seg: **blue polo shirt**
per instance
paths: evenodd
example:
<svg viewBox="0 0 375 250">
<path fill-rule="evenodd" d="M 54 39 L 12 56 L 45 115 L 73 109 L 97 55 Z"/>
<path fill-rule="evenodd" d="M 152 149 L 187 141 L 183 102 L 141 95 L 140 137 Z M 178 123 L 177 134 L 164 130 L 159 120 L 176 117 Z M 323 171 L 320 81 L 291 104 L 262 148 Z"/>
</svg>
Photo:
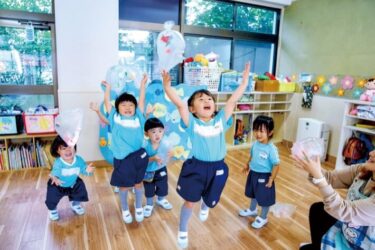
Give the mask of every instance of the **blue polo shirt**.
<svg viewBox="0 0 375 250">
<path fill-rule="evenodd" d="M 132 117 L 127 117 L 119 114 L 113 106 L 110 113 L 108 120 L 109 120 L 112 132 L 112 140 L 110 146 L 110 148 L 113 154 L 114 158 L 121 160 L 131 153 L 139 150 L 142 146 L 144 135 L 143 129 L 145 121 L 143 113 L 137 108 L 135 113 Z"/>
<path fill-rule="evenodd" d="M 223 109 L 218 112 L 216 116 L 209 121 L 205 122 L 195 117 L 190 113 L 189 116 L 189 123 L 187 128 L 181 119 L 181 126 L 186 129 L 186 131 L 190 137 L 192 145 L 192 156 L 199 160 L 204 161 L 216 161 L 223 160 L 226 154 L 225 132 L 232 124 L 233 119 L 232 116 L 227 120 L 225 118 L 225 113 Z"/>
<path fill-rule="evenodd" d="M 265 144 L 255 141 L 250 150 L 251 159 L 250 164 L 250 169 L 256 172 L 261 173 L 270 173 L 275 165 L 279 165 L 280 161 L 277 148 L 276 147 L 273 143 L 269 143 Z"/>
<path fill-rule="evenodd" d="M 71 187 L 75 184 L 79 174 L 90 175 L 86 170 L 87 165 L 83 159 L 79 156 L 75 156 L 73 162 L 70 164 L 66 162 L 61 158 L 60 157 L 56 158 L 56 159 L 53 165 L 51 175 L 52 175 L 60 179 L 62 182 L 61 186 L 64 187 Z"/>
</svg>

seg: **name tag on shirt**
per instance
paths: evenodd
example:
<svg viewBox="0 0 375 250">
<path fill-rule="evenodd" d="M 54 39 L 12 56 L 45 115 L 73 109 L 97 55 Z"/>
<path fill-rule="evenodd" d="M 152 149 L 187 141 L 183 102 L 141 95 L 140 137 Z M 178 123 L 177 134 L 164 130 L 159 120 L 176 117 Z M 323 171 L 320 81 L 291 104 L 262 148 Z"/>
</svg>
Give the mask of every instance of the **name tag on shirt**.
<svg viewBox="0 0 375 250">
<path fill-rule="evenodd" d="M 265 159 L 265 160 L 269 158 L 268 157 L 267 153 L 263 152 L 260 152 L 259 154 L 260 158 Z"/>
<path fill-rule="evenodd" d="M 62 176 L 66 176 L 79 175 L 80 171 L 80 168 L 69 168 L 65 169 L 62 169 L 61 172 Z"/>
</svg>

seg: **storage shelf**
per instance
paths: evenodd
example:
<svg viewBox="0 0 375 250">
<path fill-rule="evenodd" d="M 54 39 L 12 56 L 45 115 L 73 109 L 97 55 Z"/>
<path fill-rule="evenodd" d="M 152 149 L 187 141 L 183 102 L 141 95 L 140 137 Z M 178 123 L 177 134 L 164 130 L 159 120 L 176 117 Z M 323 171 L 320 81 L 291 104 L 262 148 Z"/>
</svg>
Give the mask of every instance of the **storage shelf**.
<svg viewBox="0 0 375 250">
<path fill-rule="evenodd" d="M 344 128 L 352 130 L 361 132 L 373 135 L 375 135 L 375 128 L 374 130 L 365 128 L 363 128 L 355 126 L 346 125 L 345 127 L 344 125 Z"/>
<path fill-rule="evenodd" d="M 237 105 L 246 104 L 258 105 L 265 104 L 291 104 L 291 102 L 289 101 L 263 101 L 265 102 L 261 101 L 250 101 L 248 102 L 238 102 L 236 103 Z M 226 102 L 217 102 L 216 105 L 226 105 Z"/>
<path fill-rule="evenodd" d="M 350 118 L 363 120 L 375 122 L 375 119 L 368 118 L 364 118 L 352 115 L 347 115 L 345 116 Z"/>
<path fill-rule="evenodd" d="M 13 135 L 2 135 L 0 136 L 0 140 L 3 139 L 22 139 L 35 138 L 50 137 L 57 136 L 56 132 L 51 134 L 37 134 L 29 135 L 25 134 Z"/>
<path fill-rule="evenodd" d="M 285 110 L 287 109 L 281 109 L 279 110 L 249 110 L 235 111 L 232 113 L 236 114 L 249 114 L 266 113 L 275 113 L 290 112 L 290 110 L 289 109 Z"/>
</svg>

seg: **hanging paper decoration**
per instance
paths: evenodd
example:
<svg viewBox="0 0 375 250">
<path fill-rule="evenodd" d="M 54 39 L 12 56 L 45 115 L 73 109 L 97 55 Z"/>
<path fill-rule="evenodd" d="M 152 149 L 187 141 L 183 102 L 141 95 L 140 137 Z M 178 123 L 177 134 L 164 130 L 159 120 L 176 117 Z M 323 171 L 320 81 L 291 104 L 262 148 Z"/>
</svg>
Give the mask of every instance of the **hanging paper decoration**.
<svg viewBox="0 0 375 250">
<path fill-rule="evenodd" d="M 341 84 L 342 82 L 342 88 L 345 90 L 349 90 L 353 88 L 353 84 L 354 80 L 351 76 L 346 76 L 342 79 Z"/>
<path fill-rule="evenodd" d="M 319 90 L 319 84 L 313 84 L 312 88 L 312 92 L 315 93 L 317 93 Z"/>
<path fill-rule="evenodd" d="M 365 86 L 366 80 L 365 79 L 361 79 L 357 82 L 357 86 L 361 88 L 363 88 Z"/>
<path fill-rule="evenodd" d="M 329 82 L 333 85 L 336 85 L 338 81 L 338 77 L 336 76 L 332 76 L 329 78 Z"/>
<path fill-rule="evenodd" d="M 357 88 L 355 88 L 352 94 L 352 96 L 354 99 L 358 99 L 362 93 L 363 91 L 363 89 Z"/>
<path fill-rule="evenodd" d="M 330 94 L 332 90 L 332 86 L 331 84 L 327 82 L 328 83 L 325 83 L 322 87 L 322 91 L 325 95 L 329 95 Z"/>
<path fill-rule="evenodd" d="M 338 96 L 344 96 L 344 92 L 345 93 L 344 89 L 341 89 L 341 87 L 338 91 Z"/>
<path fill-rule="evenodd" d="M 317 82 L 319 86 L 322 86 L 326 80 L 324 76 L 318 76 L 317 78 Z"/>
<path fill-rule="evenodd" d="M 157 51 L 159 59 L 158 65 L 160 70 L 164 70 L 168 71 L 178 64 L 184 60 L 183 54 L 185 49 L 185 42 L 182 36 L 179 32 L 172 30 L 173 25 L 174 25 L 173 21 L 167 21 L 164 26 L 165 30 L 160 33 L 157 38 Z"/>
<path fill-rule="evenodd" d="M 56 131 L 59 135 L 66 143 L 69 146 L 73 146 L 77 144 L 79 137 L 80 132 L 82 128 L 83 118 L 83 111 L 80 109 L 72 109 L 74 110 L 63 111 L 56 117 L 55 121 L 55 125 Z"/>
</svg>

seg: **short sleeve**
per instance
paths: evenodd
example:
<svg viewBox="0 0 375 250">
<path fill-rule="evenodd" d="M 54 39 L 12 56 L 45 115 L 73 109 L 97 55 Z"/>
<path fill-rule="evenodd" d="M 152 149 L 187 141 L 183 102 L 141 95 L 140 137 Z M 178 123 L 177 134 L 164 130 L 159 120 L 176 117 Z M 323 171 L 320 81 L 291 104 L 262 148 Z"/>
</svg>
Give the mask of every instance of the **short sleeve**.
<svg viewBox="0 0 375 250">
<path fill-rule="evenodd" d="M 109 122 L 111 127 L 113 126 L 114 116 L 116 113 L 116 108 L 114 107 L 112 107 L 111 111 L 107 116 L 107 118 Z"/>
<path fill-rule="evenodd" d="M 216 116 L 217 116 L 217 119 L 221 119 L 222 121 L 223 126 L 224 130 L 225 131 L 231 127 L 233 123 L 233 118 L 232 114 L 227 121 L 225 117 L 225 113 L 224 109 L 221 109 Z"/>
<path fill-rule="evenodd" d="M 196 118 L 194 117 L 192 113 L 189 112 L 189 122 L 188 126 L 186 126 L 182 118 L 180 121 L 180 124 L 182 128 L 186 130 L 186 132 L 190 134 L 192 130 L 193 126 L 194 123 Z"/>
<path fill-rule="evenodd" d="M 270 157 L 271 162 L 273 166 L 280 164 L 280 161 L 278 151 L 275 145 L 273 144 L 271 144 Z"/>
<path fill-rule="evenodd" d="M 56 177 L 60 177 L 61 175 L 61 161 L 57 159 L 54 162 L 52 169 L 51 174 L 52 175 Z"/>
</svg>

